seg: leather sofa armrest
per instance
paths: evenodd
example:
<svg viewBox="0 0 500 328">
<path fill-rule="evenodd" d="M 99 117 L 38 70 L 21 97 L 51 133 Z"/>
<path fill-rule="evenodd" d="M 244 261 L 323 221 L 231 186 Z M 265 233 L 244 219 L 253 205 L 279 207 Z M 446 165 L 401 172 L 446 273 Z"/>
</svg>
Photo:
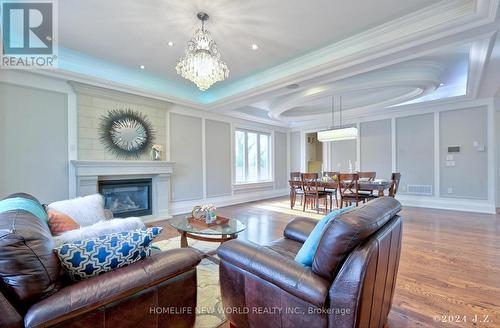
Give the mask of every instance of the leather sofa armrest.
<svg viewBox="0 0 500 328">
<path fill-rule="evenodd" d="M 5 297 L 0 291 L 0 327 L 5 328 L 23 328 L 23 320 L 21 316 Z"/>
<path fill-rule="evenodd" d="M 278 253 L 268 248 L 251 243 L 239 240 L 232 240 L 221 245 L 218 250 L 218 254 L 222 261 L 229 263 L 243 270 L 253 274 L 269 282 L 291 294 L 316 306 L 321 307 L 325 305 L 330 284 L 327 280 L 313 273 L 311 269 L 300 264 L 291 259 L 284 257 Z"/>
<path fill-rule="evenodd" d="M 311 218 L 302 217 L 298 217 L 290 221 L 285 228 L 284 233 L 284 237 L 287 238 L 292 239 L 299 242 L 304 243 L 307 238 L 318 222 L 319 221 Z"/>
<path fill-rule="evenodd" d="M 169 279 L 194 269 L 202 258 L 201 253 L 195 249 L 187 248 L 183 248 L 157 253 L 147 258 L 122 268 L 73 284 L 62 289 L 32 306 L 25 316 L 24 322 L 26 327 L 51 326 L 69 318 L 88 312 L 103 306 L 126 298 L 143 290 L 161 283 Z"/>
</svg>

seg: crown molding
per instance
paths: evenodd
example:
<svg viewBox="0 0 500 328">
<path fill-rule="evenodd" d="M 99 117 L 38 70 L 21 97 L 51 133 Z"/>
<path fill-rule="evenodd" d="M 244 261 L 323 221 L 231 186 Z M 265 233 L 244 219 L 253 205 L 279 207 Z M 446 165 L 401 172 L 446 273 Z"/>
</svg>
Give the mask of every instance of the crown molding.
<svg viewBox="0 0 500 328">
<path fill-rule="evenodd" d="M 473 98 L 477 97 L 480 90 L 480 87 L 484 77 L 484 72 L 486 67 L 496 40 L 497 30 L 488 34 L 484 35 L 484 39 L 481 39 L 473 43 L 470 50 L 469 57 L 469 70 L 467 88 L 467 94 Z"/>
</svg>

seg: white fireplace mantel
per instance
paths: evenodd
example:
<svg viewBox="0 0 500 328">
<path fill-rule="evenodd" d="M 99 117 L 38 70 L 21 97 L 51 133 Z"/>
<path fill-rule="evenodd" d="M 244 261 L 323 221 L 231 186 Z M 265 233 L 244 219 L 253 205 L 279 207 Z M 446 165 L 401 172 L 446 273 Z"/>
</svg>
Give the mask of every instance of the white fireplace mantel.
<svg viewBox="0 0 500 328">
<path fill-rule="evenodd" d="M 76 192 L 77 196 L 84 196 L 96 193 L 98 192 L 99 181 L 108 180 L 152 178 L 152 202 L 153 218 L 169 218 L 171 178 L 173 171 L 174 162 L 166 161 L 136 161 L 88 160 L 74 160 L 70 162 L 74 169 L 76 181 Z"/>
</svg>

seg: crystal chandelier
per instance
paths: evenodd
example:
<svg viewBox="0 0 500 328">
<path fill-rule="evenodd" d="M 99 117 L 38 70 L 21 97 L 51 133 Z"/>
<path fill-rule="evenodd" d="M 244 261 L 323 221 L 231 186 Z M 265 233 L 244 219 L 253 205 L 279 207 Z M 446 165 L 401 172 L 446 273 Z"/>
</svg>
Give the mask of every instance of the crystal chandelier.
<svg viewBox="0 0 500 328">
<path fill-rule="evenodd" d="M 201 28 L 197 29 L 193 37 L 189 42 L 184 55 L 179 61 L 176 66 L 177 74 L 195 83 L 200 90 L 205 91 L 213 84 L 219 81 L 222 81 L 227 78 L 229 74 L 229 70 L 227 66 L 221 58 L 218 48 L 209 31 L 205 29 L 204 24 L 209 17 L 207 13 L 201 12 L 196 15 L 202 22 Z"/>
</svg>

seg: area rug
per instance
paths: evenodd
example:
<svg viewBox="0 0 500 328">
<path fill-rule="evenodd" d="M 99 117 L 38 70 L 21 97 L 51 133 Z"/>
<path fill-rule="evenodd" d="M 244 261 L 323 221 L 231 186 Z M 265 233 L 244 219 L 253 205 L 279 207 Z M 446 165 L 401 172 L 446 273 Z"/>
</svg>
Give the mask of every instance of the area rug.
<svg viewBox="0 0 500 328">
<path fill-rule="evenodd" d="M 227 320 L 223 312 L 219 281 L 219 269 L 218 265 L 208 259 L 203 259 L 197 268 L 197 301 L 196 322 L 195 327 L 204 328 L 211 328 L 218 327 Z M 219 244 L 210 242 L 197 241 L 188 239 L 189 246 L 197 249 L 205 253 L 216 250 Z M 153 243 L 153 245 L 163 251 L 180 248 L 180 237 L 174 238 Z"/>
</svg>

